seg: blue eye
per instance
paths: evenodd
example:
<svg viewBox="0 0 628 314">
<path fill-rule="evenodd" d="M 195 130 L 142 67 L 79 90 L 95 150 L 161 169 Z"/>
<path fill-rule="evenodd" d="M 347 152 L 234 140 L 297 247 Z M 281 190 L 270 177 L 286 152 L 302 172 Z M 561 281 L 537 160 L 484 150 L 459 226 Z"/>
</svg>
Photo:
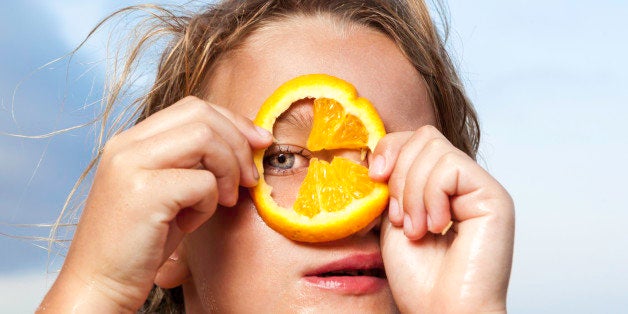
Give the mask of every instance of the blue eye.
<svg viewBox="0 0 628 314">
<path fill-rule="evenodd" d="M 295 162 L 295 155 L 290 153 L 280 153 L 268 156 L 264 158 L 264 163 L 272 167 L 283 169 L 291 169 Z"/>
<path fill-rule="evenodd" d="M 276 144 L 268 148 L 263 159 L 264 173 L 270 175 L 278 175 L 280 176 L 293 174 L 305 169 L 309 166 L 309 160 L 311 157 L 311 153 L 304 148 L 291 145 L 280 145 Z"/>
</svg>

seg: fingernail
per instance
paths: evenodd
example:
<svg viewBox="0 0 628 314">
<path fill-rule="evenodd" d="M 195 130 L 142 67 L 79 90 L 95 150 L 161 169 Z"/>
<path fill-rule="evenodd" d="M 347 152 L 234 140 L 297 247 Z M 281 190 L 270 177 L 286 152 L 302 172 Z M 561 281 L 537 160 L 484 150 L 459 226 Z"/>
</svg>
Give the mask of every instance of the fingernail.
<svg viewBox="0 0 628 314">
<path fill-rule="evenodd" d="M 382 155 L 377 154 L 373 159 L 372 163 L 369 168 L 369 171 L 371 175 L 382 175 L 384 172 L 386 165 L 386 161 L 383 155 Z"/>
<path fill-rule="evenodd" d="M 396 219 L 400 217 L 400 210 L 398 202 L 395 198 L 391 197 L 389 201 L 389 211 L 391 215 L 394 219 Z"/>
<path fill-rule="evenodd" d="M 413 228 L 411 219 L 409 215 L 405 213 L 404 218 L 404 222 L 403 226 L 404 234 L 406 235 L 410 235 L 408 234 L 412 233 Z"/>
<path fill-rule="evenodd" d="M 441 231 L 441 235 L 445 235 L 452 226 L 453 225 L 453 221 L 450 220 L 450 221 L 446 227 Z"/>
<path fill-rule="evenodd" d="M 269 139 L 272 137 L 271 133 L 267 130 L 259 126 L 255 126 L 257 132 L 263 140 L 264 139 Z"/>
</svg>

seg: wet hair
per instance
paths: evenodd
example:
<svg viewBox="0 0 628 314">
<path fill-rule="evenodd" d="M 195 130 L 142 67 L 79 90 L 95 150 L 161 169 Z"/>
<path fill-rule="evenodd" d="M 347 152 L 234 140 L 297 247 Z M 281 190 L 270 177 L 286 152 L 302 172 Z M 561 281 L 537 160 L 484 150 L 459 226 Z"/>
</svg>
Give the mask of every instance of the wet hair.
<svg viewBox="0 0 628 314">
<path fill-rule="evenodd" d="M 436 1 L 434 10 L 439 13 L 445 29 L 438 30 L 427 5 L 423 0 L 227 0 L 201 7 L 195 12 L 187 12 L 182 6 L 178 9 L 155 6 L 135 6 L 122 9 L 101 22 L 97 27 L 111 19 L 136 11 L 147 13 L 148 17 L 137 30 L 133 41 L 124 60 L 115 65 L 105 89 L 104 108 L 101 123 L 102 129 L 109 125 L 110 132 L 105 134 L 102 130 L 98 146 L 98 154 L 87 169 L 81 179 L 96 166 L 106 139 L 116 133 L 190 95 L 205 99 L 212 91 L 207 89 L 207 83 L 219 61 L 244 44 L 247 37 L 264 26 L 296 15 L 305 16 L 328 15 L 346 22 L 359 24 L 381 32 L 393 41 L 424 79 L 436 119 L 436 126 L 452 144 L 474 158 L 477 152 L 480 134 L 477 116 L 472 105 L 466 96 L 455 66 L 445 48 L 446 18 L 442 15 L 444 5 Z M 121 103 L 129 84 L 133 84 L 133 72 L 137 70 L 141 55 L 162 39 L 168 37 L 168 44 L 161 54 L 153 85 L 123 109 L 126 119 L 113 118 L 114 107 Z M 154 287 L 140 312 L 180 313 L 184 311 L 181 287 L 168 290 Z M 64 214 L 67 203 L 57 223 Z"/>
</svg>

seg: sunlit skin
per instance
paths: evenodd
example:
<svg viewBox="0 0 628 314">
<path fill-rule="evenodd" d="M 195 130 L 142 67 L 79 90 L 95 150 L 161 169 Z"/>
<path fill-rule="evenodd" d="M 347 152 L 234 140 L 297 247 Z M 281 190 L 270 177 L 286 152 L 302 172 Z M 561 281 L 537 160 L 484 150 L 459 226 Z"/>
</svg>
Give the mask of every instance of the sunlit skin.
<svg viewBox="0 0 628 314">
<path fill-rule="evenodd" d="M 210 221 L 189 237 L 185 244 L 193 280 L 184 286 L 187 307 L 197 309 L 212 304 L 219 309 L 235 309 L 236 312 L 310 310 L 323 311 L 359 311 L 388 312 L 394 311 L 394 303 L 389 287 L 372 294 L 357 296 L 349 296 L 310 286 L 301 279 L 308 269 L 319 267 L 345 256 L 361 253 L 380 253 L 378 232 L 369 229 L 350 238 L 321 245 L 300 244 L 287 239 L 268 228 L 257 214 L 249 198 L 245 193 L 236 209 L 219 209 Z M 242 49 L 232 56 L 219 67 L 210 83 L 210 102 L 224 104 L 230 109 L 253 119 L 262 103 L 282 83 L 296 76 L 311 73 L 325 73 L 342 78 L 352 83 L 363 97 L 370 99 L 376 106 L 389 131 L 412 130 L 434 120 L 420 76 L 390 40 L 379 33 L 360 27 L 334 26 L 324 20 L 311 19 L 282 22 L 253 35 Z M 310 129 L 312 115 L 311 104 L 304 102 L 286 114 L 292 117 L 285 117 L 277 122 L 274 134 L 278 144 L 304 148 Z M 283 199 L 284 204 L 291 203 L 306 172 L 302 171 L 294 176 L 269 178 L 269 183 L 278 189 L 276 198 Z M 320 153 L 315 153 L 317 158 L 330 159 Z M 221 256 L 220 261 L 212 260 L 212 256 Z M 297 162 L 304 162 L 303 157 L 297 156 Z M 359 152 L 352 159 L 359 159 Z"/>
<path fill-rule="evenodd" d="M 117 136 L 106 145 L 80 224 L 59 278 L 41 305 L 47 309 L 133 311 L 142 305 L 153 283 L 167 288 L 183 285 L 186 312 L 354 312 L 423 312 L 428 313 L 505 312 L 514 225 L 513 203 L 506 190 L 470 158 L 450 144 L 433 126 L 435 119 L 423 79 L 389 38 L 374 30 L 325 16 L 290 18 L 272 23 L 251 35 L 239 49 L 226 56 L 212 72 L 206 99 L 185 98 Z M 260 132 L 250 123 L 260 105 L 280 84 L 298 75 L 323 72 L 353 83 L 361 96 L 372 100 L 389 132 L 368 157 L 371 178 L 390 184 L 391 203 L 387 212 L 365 229 L 346 239 L 314 245 L 292 242 L 269 228 L 259 217 L 245 187 L 251 187 L 257 182 L 250 151 L 269 147 L 273 141 L 269 133 Z M 370 278 L 348 288 L 324 287 L 308 274 L 337 263 L 359 264 L 363 260 L 385 267 L 387 279 Z M 311 113 L 306 102 L 287 113 L 295 117 L 280 119 L 275 129 L 276 143 L 303 146 Z M 276 197 L 289 204 L 295 188 L 278 191 Z M 276 181 L 299 182 L 299 175 L 272 178 Z M 446 236 L 438 235 L 452 219 L 457 222 Z"/>
</svg>

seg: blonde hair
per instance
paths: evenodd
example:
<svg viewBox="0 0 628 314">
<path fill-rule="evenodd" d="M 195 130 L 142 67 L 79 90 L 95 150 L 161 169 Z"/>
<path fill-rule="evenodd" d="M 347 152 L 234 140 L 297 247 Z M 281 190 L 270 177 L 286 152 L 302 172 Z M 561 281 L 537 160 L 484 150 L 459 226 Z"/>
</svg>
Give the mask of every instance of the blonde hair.
<svg viewBox="0 0 628 314">
<path fill-rule="evenodd" d="M 390 37 L 425 80 L 436 117 L 437 127 L 454 145 L 475 159 L 479 142 L 479 128 L 476 114 L 465 93 L 455 67 L 446 51 L 443 37 L 439 33 L 424 0 L 226 0 L 201 9 L 199 13 L 181 13 L 158 6 L 136 6 L 123 9 L 113 14 L 96 27 L 114 17 L 135 11 L 147 12 L 149 17 L 146 21 L 150 27 L 143 29 L 130 47 L 125 61 L 113 68 L 114 74 L 106 88 L 105 104 L 101 122 L 104 130 L 106 125 L 114 126 L 110 133 L 102 133 L 98 144 L 98 154 L 85 172 L 90 172 L 96 165 L 106 139 L 114 134 L 189 95 L 205 98 L 210 91 L 206 90 L 206 83 L 218 61 L 231 51 L 238 48 L 251 33 L 263 26 L 296 14 L 305 15 L 325 14 L 375 29 Z M 113 125 L 109 122 L 114 107 L 124 98 L 126 88 L 143 52 L 164 37 L 170 38 L 169 43 L 161 55 L 154 83 L 147 92 L 134 100 L 121 111 L 127 113 L 125 121 L 115 117 Z M 141 311 L 148 312 L 183 312 L 181 289 L 168 291 L 155 287 Z M 435 7 L 440 11 L 444 7 L 438 2 Z M 65 207 L 59 218 L 58 224 L 64 215 Z"/>
</svg>

